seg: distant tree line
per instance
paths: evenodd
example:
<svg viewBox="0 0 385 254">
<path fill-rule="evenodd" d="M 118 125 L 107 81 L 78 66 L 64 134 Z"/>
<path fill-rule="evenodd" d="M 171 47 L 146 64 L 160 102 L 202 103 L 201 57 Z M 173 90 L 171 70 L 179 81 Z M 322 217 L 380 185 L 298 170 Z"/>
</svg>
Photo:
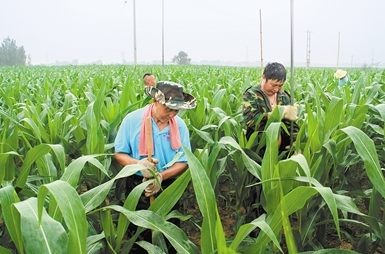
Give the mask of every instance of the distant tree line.
<svg viewBox="0 0 385 254">
<path fill-rule="evenodd" d="M 23 46 L 19 47 L 17 47 L 15 39 L 11 39 L 8 37 L 4 39 L 1 45 L 0 50 L 0 66 L 25 66 L 26 64 L 26 60 L 27 58 L 25 50 Z"/>
</svg>

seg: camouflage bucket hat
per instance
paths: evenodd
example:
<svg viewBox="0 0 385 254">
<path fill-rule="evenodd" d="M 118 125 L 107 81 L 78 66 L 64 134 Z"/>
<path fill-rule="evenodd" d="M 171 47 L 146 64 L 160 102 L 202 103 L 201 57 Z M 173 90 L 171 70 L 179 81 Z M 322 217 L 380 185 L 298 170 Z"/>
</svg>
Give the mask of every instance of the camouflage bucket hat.
<svg viewBox="0 0 385 254">
<path fill-rule="evenodd" d="M 183 92 L 184 87 L 181 85 L 173 82 L 165 81 L 161 81 L 156 84 L 156 87 L 148 86 L 145 89 L 146 94 L 150 96 L 155 100 L 167 106 L 168 108 L 176 110 L 187 109 L 192 109 L 196 107 L 196 101 L 195 97 L 190 94 Z"/>
</svg>

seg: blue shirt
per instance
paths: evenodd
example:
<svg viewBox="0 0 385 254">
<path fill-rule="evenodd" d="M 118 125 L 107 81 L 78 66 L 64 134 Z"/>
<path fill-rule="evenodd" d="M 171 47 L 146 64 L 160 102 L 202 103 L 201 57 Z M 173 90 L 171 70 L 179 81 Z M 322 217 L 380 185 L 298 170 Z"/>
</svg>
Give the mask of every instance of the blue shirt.
<svg viewBox="0 0 385 254">
<path fill-rule="evenodd" d="M 339 88 L 343 88 L 341 87 L 346 84 L 346 86 L 348 82 L 348 78 L 346 75 L 345 77 L 339 80 L 338 85 Z"/>
<path fill-rule="evenodd" d="M 117 153 L 125 153 L 136 159 L 140 160 L 148 156 L 139 156 L 139 147 L 140 131 L 144 112 L 148 105 L 147 106 L 132 112 L 126 115 L 119 129 L 114 144 L 116 154 Z M 154 120 L 152 118 L 152 132 L 154 143 L 154 153 L 151 157 L 158 159 L 159 163 L 157 165 L 157 171 L 161 172 L 165 170 L 164 166 L 171 161 L 178 152 L 183 152 L 182 146 L 178 151 L 172 150 L 170 139 L 170 131 L 169 126 L 160 131 Z M 184 121 L 180 117 L 176 115 L 175 118 L 177 122 L 180 134 L 181 142 L 186 147 L 191 150 L 190 138 L 188 129 Z M 188 164 L 185 154 L 183 153 L 176 162 L 183 162 Z M 140 172 L 135 173 L 141 176 Z"/>
</svg>

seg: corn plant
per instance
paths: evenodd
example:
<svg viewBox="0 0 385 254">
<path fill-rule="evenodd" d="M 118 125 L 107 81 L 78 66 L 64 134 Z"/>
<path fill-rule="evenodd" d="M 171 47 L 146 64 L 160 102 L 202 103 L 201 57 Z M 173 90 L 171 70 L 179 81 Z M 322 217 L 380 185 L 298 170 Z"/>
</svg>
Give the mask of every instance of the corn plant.
<svg viewBox="0 0 385 254">
<path fill-rule="evenodd" d="M 129 253 L 135 241 L 150 252 L 161 252 L 166 237 L 179 253 L 265 253 L 270 252 L 355 253 L 351 251 L 335 250 L 326 245 L 326 237 L 331 232 L 352 242 L 355 251 L 363 253 L 384 247 L 383 220 L 384 177 L 382 173 L 384 150 L 385 119 L 384 92 L 384 73 L 380 70 L 349 70 L 350 84 L 339 90 L 332 69 L 295 69 L 295 101 L 301 104 L 298 121 L 300 128 L 296 143 L 289 154 L 278 154 L 277 141 L 281 111 L 279 107 L 273 112 L 260 141 L 256 133 L 246 140 L 241 105 L 242 92 L 249 86 L 259 81 L 260 70 L 252 68 L 201 66 L 166 66 L 164 75 L 159 66 L 69 66 L 57 67 L 32 66 L 16 68 L 2 67 L 0 71 L 0 185 L 0 253 L 35 253 L 38 248 L 39 252 L 74 253 Z M 185 152 L 191 167 L 159 196 L 147 211 L 135 211 L 140 196 L 147 183 L 140 184 L 121 201 L 119 182 L 141 168 L 137 165 L 121 168 L 113 159 L 113 142 L 120 123 L 126 114 L 149 102 L 143 94 L 142 74 L 151 71 L 157 78 L 179 82 L 198 99 L 197 109 L 179 113 L 190 129 L 192 152 Z M 202 217 L 202 221 L 191 221 L 201 233 L 199 246 L 192 242 L 183 230 L 169 222 L 170 217 L 190 222 L 192 217 L 172 209 L 175 203 L 185 201 L 185 191 L 188 186 L 192 187 Z M 226 207 L 234 205 L 236 221 L 233 238 L 226 238 L 219 210 L 220 200 L 226 200 Z M 139 241 L 137 237 L 146 228 L 154 231 L 154 243 Z M 125 240 L 125 231 L 131 222 L 139 227 L 134 237 Z M 256 206 L 263 206 L 265 213 L 254 219 L 245 218 Z M 234 188 L 228 194 L 219 192 L 224 178 Z M 249 194 L 262 191 L 259 205 L 248 199 Z M 266 146 L 265 156 L 261 158 L 258 151 L 262 146 Z M 368 186 L 359 186 L 362 178 L 368 178 Z M 349 226 L 359 230 L 359 235 L 349 232 Z"/>
</svg>

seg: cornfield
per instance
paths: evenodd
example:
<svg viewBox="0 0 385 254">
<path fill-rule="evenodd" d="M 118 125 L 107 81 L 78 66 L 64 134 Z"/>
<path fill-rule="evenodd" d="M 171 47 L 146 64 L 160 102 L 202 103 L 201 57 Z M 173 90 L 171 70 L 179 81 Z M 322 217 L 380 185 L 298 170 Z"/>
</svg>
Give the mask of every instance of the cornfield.
<svg viewBox="0 0 385 254">
<path fill-rule="evenodd" d="M 153 243 L 141 241 L 140 245 L 151 253 L 163 253 L 164 238 L 168 239 L 178 253 L 382 253 L 385 245 L 384 214 L 385 181 L 384 170 L 385 70 L 359 69 L 349 70 L 350 84 L 339 89 L 333 75 L 334 69 L 294 69 L 294 101 L 300 105 L 298 122 L 300 129 L 293 151 L 294 155 L 278 154 L 277 141 L 281 113 L 279 107 L 274 110 L 260 140 L 256 134 L 246 138 L 241 105 L 243 90 L 260 81 L 261 69 L 240 67 L 186 66 L 165 66 L 164 79 L 180 83 L 197 98 L 197 106 L 194 110 L 178 112 L 190 129 L 192 152 L 186 151 L 190 168 L 158 196 L 147 211 L 136 211 L 136 205 L 145 186 L 140 184 L 126 197 L 120 196 L 119 180 L 131 175 L 140 169 L 136 164 L 122 168 L 113 158 L 113 142 L 121 121 L 126 114 L 145 105 L 146 99 L 143 91 L 142 74 L 150 72 L 160 79 L 162 71 L 160 66 L 117 66 L 1 67 L 0 72 L 0 253 L 129 253 L 140 232 L 146 228 L 153 230 Z M 220 211 L 225 207 L 233 209 L 233 236 L 226 236 Z M 139 226 L 136 236 L 129 239 L 124 235 L 130 222 Z M 188 213 L 186 207 L 191 200 L 196 200 L 199 218 Z M 199 242 L 193 241 L 187 233 L 187 227 L 194 228 L 200 235 Z M 350 242 L 349 249 L 330 245 L 330 235 L 339 243 Z M 172 218 L 179 218 L 185 226 L 180 228 L 168 221 Z M 263 206 L 265 212 L 253 218 L 250 212 Z M 257 203 L 249 197 L 262 190 L 263 194 Z M 171 210 L 178 201 L 185 208 L 180 211 Z M 265 155 L 261 159 L 257 150 L 266 145 Z M 290 77 L 283 89 L 290 91 Z M 224 193 L 223 184 L 230 186 Z"/>
</svg>

